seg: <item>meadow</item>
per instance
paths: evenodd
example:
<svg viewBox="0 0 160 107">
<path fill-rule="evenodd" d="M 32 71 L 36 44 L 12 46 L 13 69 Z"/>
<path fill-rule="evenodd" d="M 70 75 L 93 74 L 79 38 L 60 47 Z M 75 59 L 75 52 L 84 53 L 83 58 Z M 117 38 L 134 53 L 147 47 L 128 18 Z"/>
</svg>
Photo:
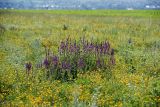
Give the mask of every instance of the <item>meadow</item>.
<svg viewBox="0 0 160 107">
<path fill-rule="evenodd" d="M 140 107 L 158 107 L 160 104 L 160 10 L 133 10 L 129 11 L 125 10 L 46 10 L 0 10 L 0 106 L 5 107 L 20 106 L 60 107 Z M 69 45 L 66 46 L 67 42 Z"/>
</svg>

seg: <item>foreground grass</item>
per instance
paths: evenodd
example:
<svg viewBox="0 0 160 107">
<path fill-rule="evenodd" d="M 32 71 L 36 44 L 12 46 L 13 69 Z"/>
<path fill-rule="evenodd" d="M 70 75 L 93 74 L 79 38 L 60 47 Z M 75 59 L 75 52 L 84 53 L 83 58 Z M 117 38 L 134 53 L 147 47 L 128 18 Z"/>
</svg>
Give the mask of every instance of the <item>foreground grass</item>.
<svg viewBox="0 0 160 107">
<path fill-rule="evenodd" d="M 1 10 L 0 13 L 0 57 L 0 86 L 1 84 L 0 103 L 4 106 L 59 106 L 95 106 L 93 105 L 102 106 L 154 106 L 158 106 L 160 102 L 160 53 L 160 29 L 159 31 L 160 20 L 156 17 L 159 17 L 159 11 L 137 11 L 139 10 L 131 11 L 123 11 L 111 10 L 107 11 L 103 10 L 87 11 L 67 11 L 63 10 L 59 11 L 47 11 L 43 10 L 39 11 L 27 10 Z M 112 66 L 110 70 L 103 70 L 89 71 L 78 75 L 78 80 L 67 82 L 63 82 L 47 79 L 44 77 L 45 69 L 36 69 L 36 64 L 40 62 L 45 56 L 45 51 L 41 44 L 46 41 L 50 41 L 52 44 L 51 48 L 53 52 L 57 52 L 57 46 L 59 42 L 67 37 L 74 39 L 84 36 L 89 39 L 99 40 L 99 41 L 107 39 L 115 50 L 116 65 Z M 24 65 L 26 61 L 31 61 L 35 66 L 33 67 L 31 75 L 27 76 L 25 73 Z M 63 25 L 68 25 L 68 30 L 63 30 Z M 149 13 L 158 13 L 154 17 Z"/>
</svg>

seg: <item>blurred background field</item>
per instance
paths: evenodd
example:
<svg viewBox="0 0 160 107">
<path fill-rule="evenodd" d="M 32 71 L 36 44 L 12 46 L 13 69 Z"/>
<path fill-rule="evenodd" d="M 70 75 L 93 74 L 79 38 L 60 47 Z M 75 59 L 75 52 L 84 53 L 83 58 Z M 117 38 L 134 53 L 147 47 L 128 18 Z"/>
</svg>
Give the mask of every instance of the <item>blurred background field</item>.
<svg viewBox="0 0 160 107">
<path fill-rule="evenodd" d="M 93 16 L 120 16 L 120 17 L 124 16 L 128 17 L 126 16 L 130 17 L 128 16 L 133 17 L 152 17 L 156 18 L 155 17 L 159 18 L 160 17 L 160 13 L 159 10 L 127 10 L 129 11 L 125 10 L 111 10 L 113 9 L 107 10 L 103 9 L 99 10 L 75 10 L 77 11 L 73 10 L 5 10 L 1 9 L 1 13 L 10 12 L 15 13 L 13 12 L 24 13 L 22 12 L 29 13 L 45 13 L 52 14 L 67 15 L 78 15 Z"/>
<path fill-rule="evenodd" d="M 129 11 L 125 10 L 78 10 L 80 11 L 68 10 L 0 10 L 0 83 L 1 87 L 0 98 L 0 102 L 2 106 L 52 106 L 65 107 L 76 106 L 80 107 L 97 106 L 116 106 L 120 107 L 139 106 L 150 106 L 157 107 L 160 103 L 160 28 L 160 10 L 133 10 Z M 44 42 L 51 43 L 51 51 L 56 54 L 57 48 L 60 42 L 68 37 L 76 40 L 84 36 L 89 40 L 91 39 L 100 41 L 107 40 L 111 43 L 111 45 L 115 50 L 115 54 L 116 64 L 109 70 L 104 70 L 88 71 L 85 73 L 79 73 L 78 78 L 70 82 L 62 82 L 58 80 L 49 80 L 44 77 L 45 69 L 37 69 L 36 64 L 42 61 L 45 56 L 45 50 L 42 45 Z M 25 63 L 30 61 L 33 65 L 32 72 L 28 77 L 26 74 Z M 64 30 L 64 26 L 68 27 Z"/>
</svg>

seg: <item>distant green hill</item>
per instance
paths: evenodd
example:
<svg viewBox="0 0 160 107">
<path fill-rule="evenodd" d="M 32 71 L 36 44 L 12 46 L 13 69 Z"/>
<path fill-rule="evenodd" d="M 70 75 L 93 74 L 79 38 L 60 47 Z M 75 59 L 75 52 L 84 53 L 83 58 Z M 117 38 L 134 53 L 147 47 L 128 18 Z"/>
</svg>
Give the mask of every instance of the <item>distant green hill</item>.
<svg viewBox="0 0 160 107">
<path fill-rule="evenodd" d="M 160 10 L 5 10 L 1 9 L 0 11 L 1 15 L 3 13 L 12 13 L 16 12 L 21 13 L 46 13 L 53 14 L 74 15 L 85 15 L 100 16 L 122 16 L 131 17 L 129 16 L 136 17 L 146 17 L 159 18 L 160 16 Z"/>
</svg>

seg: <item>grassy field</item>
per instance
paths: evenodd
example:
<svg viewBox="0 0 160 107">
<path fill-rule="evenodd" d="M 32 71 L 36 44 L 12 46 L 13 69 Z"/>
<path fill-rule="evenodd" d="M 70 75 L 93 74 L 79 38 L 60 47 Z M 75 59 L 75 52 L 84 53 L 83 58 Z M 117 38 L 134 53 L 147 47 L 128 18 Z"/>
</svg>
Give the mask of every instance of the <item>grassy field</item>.
<svg viewBox="0 0 160 107">
<path fill-rule="evenodd" d="M 1 10 L 1 13 L 11 12 L 12 13 L 16 12 L 21 13 L 33 13 L 31 14 L 36 13 L 45 13 L 52 14 L 63 15 L 61 14 L 66 15 L 78 15 L 93 16 L 118 16 L 123 17 L 121 16 L 136 17 L 148 17 L 159 18 L 160 16 L 160 11 L 158 10 L 133 10 L 129 11 L 125 10 L 106 10 L 108 11 L 104 10 L 75 10 L 77 11 L 73 10 Z"/>
<path fill-rule="evenodd" d="M 74 107 L 91 107 L 89 106 L 97 107 L 111 107 L 109 106 L 118 107 L 158 107 L 160 104 L 160 32 L 160 10 L 135 10 L 131 11 L 123 10 L 81 10 L 77 11 L 73 10 L 27 10 L 0 10 L 0 104 L 2 107 L 13 106 L 37 106 Z M 97 68 L 93 70 L 88 70 L 84 72 L 82 70 L 78 71 L 77 78 L 71 81 L 54 80 L 53 78 L 46 78 L 47 70 L 43 64 L 41 68 L 35 67 L 44 60 L 46 56 L 46 47 L 49 47 L 51 53 L 57 54 L 60 42 L 68 37 L 74 41 L 75 40 L 79 41 L 80 38 L 84 37 L 88 40 L 98 41 L 100 42 L 106 40 L 109 42 L 114 51 L 115 64 L 112 65 L 108 64 L 109 67 L 103 69 Z M 27 62 L 31 62 L 33 68 L 29 69 L 28 68 L 29 74 L 25 74 L 27 70 L 25 66 Z"/>
</svg>

